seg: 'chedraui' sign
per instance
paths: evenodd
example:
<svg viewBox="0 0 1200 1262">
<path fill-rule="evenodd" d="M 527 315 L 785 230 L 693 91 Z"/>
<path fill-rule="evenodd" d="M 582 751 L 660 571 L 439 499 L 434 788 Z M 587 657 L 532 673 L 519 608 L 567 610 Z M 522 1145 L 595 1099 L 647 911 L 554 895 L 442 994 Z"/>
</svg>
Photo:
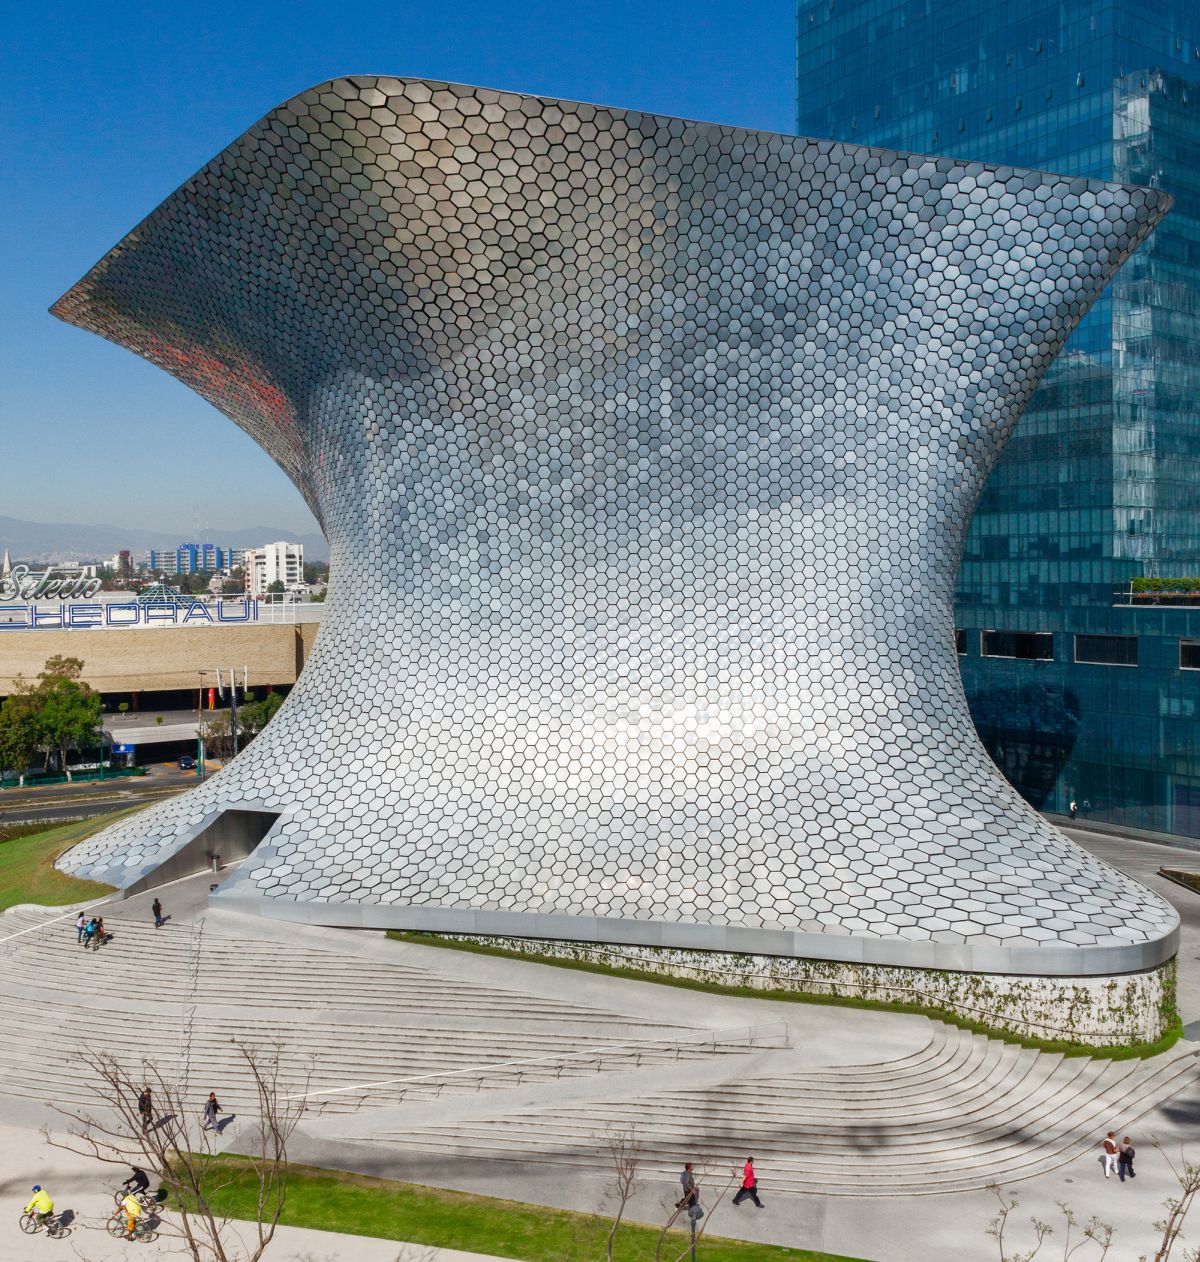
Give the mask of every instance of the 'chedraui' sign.
<svg viewBox="0 0 1200 1262">
<path fill-rule="evenodd" d="M 209 625 L 259 622 L 259 601 L 246 597 L 207 602 L 187 597 L 166 601 L 144 603 L 136 600 L 92 602 L 102 583 L 77 571 L 57 571 L 52 567 L 42 572 L 31 572 L 27 566 L 15 566 L 9 576 L 0 580 L 0 601 L 21 601 L 13 604 L 0 603 L 0 630 L 115 628 L 164 625 Z"/>
</svg>

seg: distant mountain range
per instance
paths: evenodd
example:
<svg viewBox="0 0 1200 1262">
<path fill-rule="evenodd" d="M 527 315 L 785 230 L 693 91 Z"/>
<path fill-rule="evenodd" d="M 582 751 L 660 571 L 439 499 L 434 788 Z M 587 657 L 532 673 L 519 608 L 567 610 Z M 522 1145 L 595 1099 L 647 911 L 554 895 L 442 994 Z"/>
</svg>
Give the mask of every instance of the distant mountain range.
<svg viewBox="0 0 1200 1262">
<path fill-rule="evenodd" d="M 207 532 L 205 539 L 191 539 L 177 533 L 133 529 L 104 524 L 40 523 L 0 516 L 0 556 L 7 547 L 13 561 L 36 561 L 60 564 L 106 560 L 123 548 L 129 549 L 136 559 L 149 548 L 174 548 L 184 542 L 206 542 L 237 547 L 260 547 L 267 543 L 283 540 L 303 543 L 306 560 L 325 561 L 329 556 L 326 540 L 318 533 L 300 533 L 275 526 L 260 526 Z"/>
</svg>

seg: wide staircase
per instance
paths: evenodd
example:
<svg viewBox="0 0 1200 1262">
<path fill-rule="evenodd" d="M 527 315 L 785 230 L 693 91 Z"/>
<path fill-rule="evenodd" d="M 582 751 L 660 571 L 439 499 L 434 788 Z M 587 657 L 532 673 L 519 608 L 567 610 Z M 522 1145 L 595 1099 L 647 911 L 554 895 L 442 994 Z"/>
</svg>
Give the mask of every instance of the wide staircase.
<svg viewBox="0 0 1200 1262">
<path fill-rule="evenodd" d="M 862 1196 L 920 1195 L 1006 1184 L 1055 1167 L 1090 1149 L 1109 1128 L 1138 1135 L 1137 1121 L 1165 1101 L 1200 1088 L 1199 1048 L 1187 1043 L 1151 1060 L 1110 1061 L 1041 1053 L 916 1017 L 714 997 L 448 951 L 399 947 L 374 935 L 299 928 L 212 912 L 156 931 L 143 912 L 118 903 L 105 918 L 114 939 L 97 952 L 79 948 L 69 919 L 47 925 L 45 912 L 20 910 L 0 916 L 0 1095 L 90 1107 L 96 1098 L 81 1049 L 109 1051 L 133 1068 L 147 1058 L 198 1107 L 211 1089 L 234 1114 L 251 1109 L 255 1093 L 236 1044 L 279 1048 L 288 1089 L 310 1092 L 306 1132 L 363 1147 L 370 1166 L 384 1148 L 400 1155 L 436 1151 L 440 1160 L 520 1162 L 534 1168 L 607 1174 L 609 1137 L 634 1134 L 646 1169 L 672 1180 L 684 1158 L 695 1160 L 716 1187 L 751 1152 L 770 1191 Z"/>
<path fill-rule="evenodd" d="M 919 1195 L 976 1189 L 1001 1180 L 1007 1184 L 1056 1167 L 1092 1147 L 1109 1128 L 1136 1132 L 1138 1119 L 1162 1102 L 1200 1083 L 1200 1051 L 1190 1044 L 1148 1061 L 1111 1061 L 1039 1052 L 931 1022 L 927 1045 L 907 1056 L 872 1063 L 864 1046 L 862 1064 L 782 1068 L 798 1054 L 779 1053 L 767 1058 L 778 1068 L 746 1079 L 733 1068 L 728 1079 L 694 1087 L 659 1085 L 648 1095 L 604 1094 L 602 1081 L 590 1088 L 595 1098 L 581 1104 L 548 1099 L 534 1108 L 500 1114 L 505 1102 L 496 1100 L 482 1117 L 448 1103 L 439 1122 L 405 1126 L 406 1110 L 398 1110 L 369 1142 L 458 1156 L 537 1163 L 603 1173 L 608 1167 L 608 1137 L 615 1133 L 636 1137 L 645 1169 L 671 1177 L 684 1157 L 695 1160 L 711 1188 L 718 1187 L 752 1153 L 761 1179 L 772 1191 L 857 1196 Z"/>
<path fill-rule="evenodd" d="M 0 1042 L 0 1093 L 69 1105 L 94 1103 L 92 1073 L 79 1054 L 86 1049 L 109 1052 L 131 1069 L 151 1060 L 167 1082 L 180 1082 L 199 1102 L 213 1089 L 227 1110 L 247 1109 L 256 1097 L 238 1043 L 269 1051 L 278 1047 L 288 1088 L 308 1093 L 315 1112 L 346 1112 L 413 1099 L 468 1094 L 747 1051 L 763 1038 L 759 1031 L 706 1029 L 645 1018 L 452 976 L 355 951 L 351 934 L 342 950 L 309 943 L 303 929 L 261 939 L 232 934 L 206 918 L 156 931 L 145 919 L 122 915 L 119 907 L 104 918 L 113 939 L 96 951 L 79 947 L 71 920 L 46 925 L 46 913 L 21 909 L 0 916 L 0 1013 L 8 1036 Z M 768 1042 L 787 1037 L 781 1028 L 766 1034 Z"/>
</svg>

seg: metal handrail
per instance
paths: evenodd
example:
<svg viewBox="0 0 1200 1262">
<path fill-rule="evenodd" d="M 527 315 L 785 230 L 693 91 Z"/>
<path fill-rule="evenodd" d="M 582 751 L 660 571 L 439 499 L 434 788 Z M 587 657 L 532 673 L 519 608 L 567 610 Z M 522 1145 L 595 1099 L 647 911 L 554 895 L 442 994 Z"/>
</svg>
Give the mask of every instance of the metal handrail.
<svg viewBox="0 0 1200 1262">
<path fill-rule="evenodd" d="M 419 1083 L 460 1078 L 477 1078 L 477 1090 L 482 1088 L 482 1082 L 498 1070 L 542 1064 L 553 1064 L 559 1066 L 559 1077 L 564 1062 L 595 1057 L 598 1073 L 606 1056 L 614 1052 L 638 1049 L 639 1063 L 641 1050 L 659 1047 L 675 1050 L 677 1060 L 682 1048 L 708 1045 L 708 1050 L 715 1053 L 719 1045 L 727 1045 L 742 1040 L 750 1047 L 758 1045 L 760 1039 L 783 1038 L 785 1047 L 789 1031 L 786 1022 L 779 1021 L 765 1025 L 737 1027 L 727 1029 L 699 1031 L 696 1035 L 636 1041 L 588 1048 L 583 1051 L 486 1063 L 454 1070 L 448 1070 L 287 1095 L 285 1099 L 304 1099 L 366 1091 L 389 1086 L 406 1086 Z"/>
<path fill-rule="evenodd" d="M 56 926 L 61 925 L 63 921 L 73 921 L 79 912 L 86 912 L 119 900 L 119 893 L 106 895 L 87 903 L 75 904 L 71 910 L 62 912 L 52 917 L 27 926 L 0 938 L 0 948 L 7 948 L 4 954 L 8 956 L 15 955 L 19 948 L 28 943 L 21 943 L 17 946 L 8 945 L 27 937 L 30 944 L 39 944 L 44 940 L 49 940 Z"/>
</svg>

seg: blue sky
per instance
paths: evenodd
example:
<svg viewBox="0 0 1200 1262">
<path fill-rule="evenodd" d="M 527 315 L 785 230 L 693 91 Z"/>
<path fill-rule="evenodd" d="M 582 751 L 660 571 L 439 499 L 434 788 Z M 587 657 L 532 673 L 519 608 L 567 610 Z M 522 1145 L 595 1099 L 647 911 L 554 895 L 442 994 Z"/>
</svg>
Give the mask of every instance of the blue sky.
<svg viewBox="0 0 1200 1262">
<path fill-rule="evenodd" d="M 52 319 L 46 308 L 155 205 L 274 105 L 321 80 L 347 73 L 385 73 L 452 80 L 782 131 L 793 130 L 794 5 L 786 0 L 643 0 L 639 3 L 491 1 L 224 3 L 62 3 L 19 5 L 5 21 L 0 136 L 5 176 L 0 183 L 0 277 L 0 515 L 40 521 L 102 522 L 220 537 L 221 530 L 262 523 L 306 531 L 314 525 L 297 493 L 264 454 L 227 420 L 170 378 L 122 350 Z"/>
</svg>

